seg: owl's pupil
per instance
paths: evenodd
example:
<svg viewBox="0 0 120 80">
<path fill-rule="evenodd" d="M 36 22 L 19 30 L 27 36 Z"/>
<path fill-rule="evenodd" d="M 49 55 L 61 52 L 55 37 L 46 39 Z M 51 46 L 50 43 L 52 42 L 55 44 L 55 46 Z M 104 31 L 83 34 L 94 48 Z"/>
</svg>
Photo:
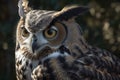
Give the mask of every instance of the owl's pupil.
<svg viewBox="0 0 120 80">
<path fill-rule="evenodd" d="M 24 28 L 22 28 L 22 36 L 24 37 L 28 37 L 29 36 L 29 32 Z"/>
<path fill-rule="evenodd" d="M 29 33 L 28 32 L 25 28 L 24 33 L 25 34 Z"/>
<path fill-rule="evenodd" d="M 46 32 L 50 35 L 52 35 L 54 31 L 53 29 L 50 29 Z"/>
<path fill-rule="evenodd" d="M 48 39 L 54 39 L 52 38 L 56 37 L 57 34 L 57 30 L 52 27 L 53 28 L 46 29 L 44 32 L 44 36 Z"/>
</svg>

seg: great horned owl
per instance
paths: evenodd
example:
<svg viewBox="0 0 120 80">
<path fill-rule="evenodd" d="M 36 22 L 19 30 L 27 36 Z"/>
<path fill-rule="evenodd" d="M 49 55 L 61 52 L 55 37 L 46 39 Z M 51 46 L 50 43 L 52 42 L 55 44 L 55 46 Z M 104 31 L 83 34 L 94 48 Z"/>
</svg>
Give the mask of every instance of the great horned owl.
<svg viewBox="0 0 120 80">
<path fill-rule="evenodd" d="M 19 6 L 19 10 L 20 20 L 17 27 L 16 36 L 16 50 L 15 54 L 16 58 L 16 75 L 18 80 L 120 80 L 120 59 L 119 59 L 107 51 L 105 50 L 90 46 L 84 39 L 82 33 L 82 31 L 78 23 L 75 22 L 75 17 L 88 10 L 88 7 L 72 6 L 63 8 L 61 11 L 56 11 L 38 10 L 34 10 L 27 6 L 28 5 L 28 1 L 24 0 L 20 0 L 18 6 Z"/>
</svg>

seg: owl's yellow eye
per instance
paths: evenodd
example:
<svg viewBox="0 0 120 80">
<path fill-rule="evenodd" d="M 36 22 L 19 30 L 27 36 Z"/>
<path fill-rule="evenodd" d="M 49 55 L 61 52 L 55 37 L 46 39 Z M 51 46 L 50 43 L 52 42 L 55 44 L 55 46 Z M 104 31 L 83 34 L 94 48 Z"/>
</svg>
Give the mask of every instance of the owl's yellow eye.
<svg viewBox="0 0 120 80">
<path fill-rule="evenodd" d="M 56 37 L 57 33 L 57 29 L 53 27 L 52 28 L 46 29 L 44 32 L 44 36 L 48 39 L 52 39 Z"/>
<path fill-rule="evenodd" d="M 24 37 L 28 37 L 29 36 L 29 32 L 24 28 L 22 28 L 22 36 Z"/>
</svg>

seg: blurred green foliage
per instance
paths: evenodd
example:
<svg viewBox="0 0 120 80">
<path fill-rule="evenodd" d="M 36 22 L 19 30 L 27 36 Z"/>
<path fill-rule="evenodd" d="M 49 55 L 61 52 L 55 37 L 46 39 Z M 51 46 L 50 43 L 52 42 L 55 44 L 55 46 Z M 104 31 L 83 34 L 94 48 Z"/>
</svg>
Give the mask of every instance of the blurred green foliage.
<svg viewBox="0 0 120 80">
<path fill-rule="evenodd" d="M 98 47 L 106 49 L 110 51 L 114 54 L 120 57 L 120 22 L 120 1 L 118 0 L 29 0 L 29 6 L 30 6 L 35 9 L 39 9 L 56 10 L 61 10 L 64 6 L 74 4 L 89 6 L 90 8 L 89 12 L 84 14 L 80 16 L 76 19 L 77 21 L 81 26 L 84 32 L 84 35 L 88 43 L 94 46 L 98 46 Z M 15 39 L 15 31 L 17 23 L 19 19 L 19 17 L 17 11 L 17 4 L 18 0 L 0 0 L 0 40 L 0 80 L 15 80 L 15 76 L 14 57 Z"/>
</svg>

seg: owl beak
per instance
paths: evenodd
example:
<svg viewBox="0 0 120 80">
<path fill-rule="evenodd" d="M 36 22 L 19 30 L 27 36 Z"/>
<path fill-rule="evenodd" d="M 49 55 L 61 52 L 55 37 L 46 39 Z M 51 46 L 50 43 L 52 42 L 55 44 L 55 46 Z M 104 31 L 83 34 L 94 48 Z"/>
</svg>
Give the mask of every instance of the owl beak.
<svg viewBox="0 0 120 80">
<path fill-rule="evenodd" d="M 32 42 L 31 47 L 33 49 L 31 49 L 33 53 L 39 53 L 39 52 L 43 47 L 44 49 L 44 47 L 47 43 L 48 42 L 44 40 L 41 36 L 40 34 L 38 39 L 37 36 L 33 35 L 32 40 L 31 44 Z M 40 38 L 40 39 L 39 40 L 39 38 Z"/>
<path fill-rule="evenodd" d="M 33 54 L 39 47 L 36 42 L 33 42 L 32 47 Z"/>
<path fill-rule="evenodd" d="M 39 47 L 38 43 L 37 45 L 37 40 L 38 39 L 34 38 L 33 38 L 32 42 L 33 40 L 32 44 L 32 48 L 33 54 Z"/>
</svg>

